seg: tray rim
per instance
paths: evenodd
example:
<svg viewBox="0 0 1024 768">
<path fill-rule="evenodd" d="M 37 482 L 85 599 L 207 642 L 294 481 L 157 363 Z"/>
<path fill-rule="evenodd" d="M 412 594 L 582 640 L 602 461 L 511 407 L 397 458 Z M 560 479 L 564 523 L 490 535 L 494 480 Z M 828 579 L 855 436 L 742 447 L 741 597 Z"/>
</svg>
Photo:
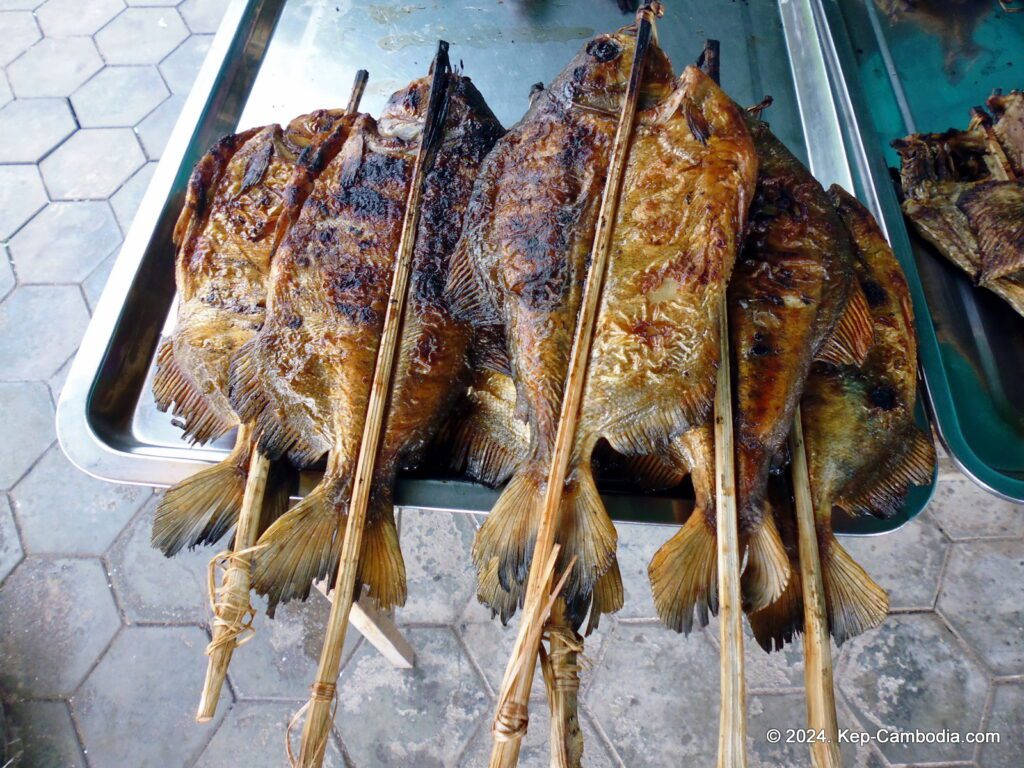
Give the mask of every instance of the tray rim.
<svg viewBox="0 0 1024 768">
<path fill-rule="evenodd" d="M 272 15 L 274 25 L 287 0 L 232 0 L 132 224 L 70 370 L 58 403 L 56 419 L 58 440 L 66 456 L 77 468 L 98 479 L 127 484 L 165 487 L 179 481 L 203 465 L 221 459 L 227 452 L 216 448 L 195 448 L 187 458 L 170 457 L 153 452 L 127 452 L 106 441 L 89 422 L 89 402 L 116 327 L 121 322 L 123 305 L 186 157 L 225 77 L 225 68 L 232 53 L 245 50 L 257 16 Z M 778 0 L 811 168 L 819 178 L 852 188 L 851 159 L 842 135 L 839 110 L 830 82 L 829 60 L 821 46 L 821 0 Z M 395 505 L 456 512 L 487 513 L 490 506 L 466 506 L 465 497 L 484 498 L 493 492 L 471 481 L 400 479 Z M 615 507 L 638 506 L 645 514 L 613 517 L 634 522 L 671 523 L 681 512 L 679 499 L 655 495 L 631 496 L 603 494 Z M 844 532 L 855 535 L 874 535 L 894 531 L 925 509 L 937 482 L 933 475 L 927 498 L 916 511 Z M 816 138 L 826 131 L 845 152 L 845 162 Z M 920 288 L 915 270 L 910 282 Z M 801 67 L 792 59 L 799 55 Z"/>
</svg>

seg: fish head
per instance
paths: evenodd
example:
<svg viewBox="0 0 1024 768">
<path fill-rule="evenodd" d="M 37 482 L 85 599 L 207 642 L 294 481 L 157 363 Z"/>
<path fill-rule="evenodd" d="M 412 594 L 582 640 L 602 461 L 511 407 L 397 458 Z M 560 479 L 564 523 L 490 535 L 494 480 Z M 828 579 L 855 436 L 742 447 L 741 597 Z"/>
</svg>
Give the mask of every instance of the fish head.
<svg viewBox="0 0 1024 768">
<path fill-rule="evenodd" d="M 603 112 L 619 113 L 627 90 L 637 43 L 637 28 L 635 24 L 623 28 L 614 33 L 597 35 L 589 40 L 556 79 L 550 89 L 552 96 L 565 104 Z M 666 54 L 652 41 L 646 59 L 640 97 L 640 107 L 644 108 L 663 99 L 671 92 L 674 78 L 671 63 Z"/>
<path fill-rule="evenodd" d="M 382 111 L 378 123 L 378 131 L 382 136 L 411 141 L 418 138 L 423 129 L 429 98 L 431 77 L 427 76 L 413 81 L 403 88 L 397 91 L 389 98 Z"/>
</svg>

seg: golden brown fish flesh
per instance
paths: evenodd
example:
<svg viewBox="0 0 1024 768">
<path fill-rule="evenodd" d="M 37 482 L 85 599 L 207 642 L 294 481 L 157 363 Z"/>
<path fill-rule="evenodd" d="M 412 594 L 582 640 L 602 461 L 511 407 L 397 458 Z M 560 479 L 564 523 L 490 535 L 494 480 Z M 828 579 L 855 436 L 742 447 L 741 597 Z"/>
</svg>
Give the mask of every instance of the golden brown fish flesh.
<svg viewBox="0 0 1024 768">
<path fill-rule="evenodd" d="M 280 602 L 307 596 L 315 579 L 335 580 L 352 483 L 413 165 L 426 109 L 429 79 L 424 77 L 392 96 L 379 122 L 366 115 L 358 117 L 338 155 L 326 166 L 274 259 L 268 296 L 267 319 L 261 331 L 236 355 L 231 372 L 231 398 L 241 418 L 254 421 L 260 431 L 260 448 L 273 458 L 287 453 L 297 465 L 309 465 L 328 452 L 326 475 L 319 486 L 264 533 L 253 566 L 254 588 L 269 597 L 271 610 Z M 468 77 L 452 77 L 444 140 L 426 176 L 399 362 L 395 372 L 386 429 L 377 463 L 357 580 L 382 607 L 401 605 L 405 598 L 405 578 L 392 507 L 392 485 L 398 468 L 415 463 L 463 387 L 468 330 L 450 317 L 442 297 L 450 255 L 461 231 L 461 221 L 479 165 L 503 130 Z"/>
</svg>

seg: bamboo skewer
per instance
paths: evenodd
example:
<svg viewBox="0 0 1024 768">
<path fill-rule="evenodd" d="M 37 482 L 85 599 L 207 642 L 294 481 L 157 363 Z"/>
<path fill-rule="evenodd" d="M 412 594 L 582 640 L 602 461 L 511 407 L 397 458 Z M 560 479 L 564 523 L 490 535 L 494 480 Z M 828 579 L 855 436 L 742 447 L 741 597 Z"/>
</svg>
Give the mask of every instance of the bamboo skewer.
<svg viewBox="0 0 1024 768">
<path fill-rule="evenodd" d="M 813 768 L 839 768 L 842 764 L 839 745 L 831 650 L 818 544 L 800 411 L 798 406 L 790 440 L 793 486 L 795 499 L 799 557 L 804 613 L 805 686 L 806 690 L 808 725 L 816 735 L 823 735 L 825 740 L 813 739 L 810 744 Z"/>
<path fill-rule="evenodd" d="M 431 68 L 432 75 L 424 126 L 412 174 L 390 292 L 379 345 L 353 484 L 351 498 L 332 604 L 316 678 L 307 704 L 298 763 L 302 768 L 319 768 L 322 763 L 329 733 L 343 646 L 355 592 L 358 563 L 373 473 L 390 393 L 392 376 L 402 331 L 402 321 L 411 273 L 412 258 L 419 218 L 423 181 L 434 151 L 443 135 L 450 68 L 447 42 L 439 41 L 438 50 Z"/>
<path fill-rule="evenodd" d="M 717 377 L 715 403 L 716 531 L 720 642 L 720 724 L 717 768 L 745 768 L 747 763 L 746 752 L 746 716 L 744 646 L 740 581 L 740 555 L 735 470 L 734 423 L 727 299 L 724 292 L 719 307 L 720 360 Z M 719 83 L 719 41 L 708 39 L 697 63 L 714 82 Z"/>
<path fill-rule="evenodd" d="M 517 765 L 521 742 L 528 722 L 528 702 L 539 651 L 540 628 L 546 621 L 548 611 L 541 606 L 549 600 L 554 564 L 551 559 L 559 522 L 559 509 L 577 426 L 591 348 L 609 254 L 617 209 L 637 107 L 645 59 L 654 31 L 655 18 L 664 12 L 660 1 L 644 4 L 637 13 L 637 41 L 627 90 L 615 137 L 591 254 L 591 264 L 587 274 L 566 377 L 559 420 L 528 579 L 525 601 L 515 650 L 507 668 L 500 695 L 494 728 L 495 741 L 490 758 L 490 768 L 510 768 Z"/>
<path fill-rule="evenodd" d="M 211 643 L 207 646 L 208 665 L 196 717 L 197 722 L 207 722 L 214 716 L 234 649 L 250 638 L 251 634 L 243 637 L 244 632 L 252 630 L 251 622 L 254 615 L 249 599 L 250 585 L 250 555 L 260 533 L 259 522 L 270 465 L 269 461 L 254 444 L 235 536 L 233 550 L 218 555 L 211 563 L 210 588 L 214 614 Z M 358 70 L 345 113 L 351 115 L 357 111 L 368 80 L 367 70 Z M 215 592 L 213 572 L 216 563 L 225 559 L 227 564 L 220 589 Z M 236 446 L 254 439 L 252 425 L 241 424 L 238 429 Z"/>
<path fill-rule="evenodd" d="M 583 737 L 578 715 L 579 657 L 583 650 L 583 639 L 571 627 L 566 616 L 566 607 L 564 599 L 558 597 L 553 606 L 546 630 L 549 646 L 546 655 L 541 645 L 541 659 L 545 685 L 547 690 L 551 717 L 550 732 L 551 768 L 580 768 L 584 748 Z"/>
</svg>

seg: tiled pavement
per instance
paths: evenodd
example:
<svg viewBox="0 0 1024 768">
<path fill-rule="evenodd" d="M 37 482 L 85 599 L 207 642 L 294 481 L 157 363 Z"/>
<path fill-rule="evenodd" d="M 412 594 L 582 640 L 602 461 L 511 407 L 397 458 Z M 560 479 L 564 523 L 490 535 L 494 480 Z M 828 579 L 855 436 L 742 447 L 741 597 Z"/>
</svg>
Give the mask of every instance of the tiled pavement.
<svg viewBox="0 0 1024 768">
<path fill-rule="evenodd" d="M 282 733 L 313 675 L 327 608 L 323 600 L 284 610 L 274 623 L 261 619 L 257 637 L 237 653 L 221 713 L 207 726 L 192 724 L 206 635 L 205 552 L 164 560 L 147 543 L 153 493 L 95 482 L 70 467 L 55 443 L 53 415 L 62 380 L 120 244 L 224 8 L 219 0 L 0 0 L 0 425 L 0 629 L 0 682 L 17 766 L 284 766 Z M 851 552 L 892 592 L 893 614 L 885 626 L 849 643 L 837 655 L 840 719 L 845 727 L 1000 732 L 998 745 L 943 744 L 844 746 L 847 766 L 1022 766 L 1024 758 L 1024 509 L 996 501 L 950 471 L 942 480 L 933 507 L 895 535 L 848 542 Z M 330 766 L 481 766 L 485 761 L 494 694 L 512 639 L 475 604 L 469 554 L 474 519 L 404 510 L 400 523 L 410 572 L 410 602 L 399 618 L 420 656 L 414 672 L 391 670 L 358 635 L 350 639 Z M 667 530 L 624 525 L 619 529 L 628 607 L 588 640 L 582 716 L 589 767 L 711 765 L 717 724 L 717 628 L 683 640 L 656 623 L 645 580 L 646 564 Z M 805 747 L 767 743 L 766 729 L 802 726 L 804 708 L 800 649 L 769 656 L 747 643 L 752 766 L 807 766 Z M 546 766 L 544 705 L 537 702 L 522 765 Z"/>
</svg>

